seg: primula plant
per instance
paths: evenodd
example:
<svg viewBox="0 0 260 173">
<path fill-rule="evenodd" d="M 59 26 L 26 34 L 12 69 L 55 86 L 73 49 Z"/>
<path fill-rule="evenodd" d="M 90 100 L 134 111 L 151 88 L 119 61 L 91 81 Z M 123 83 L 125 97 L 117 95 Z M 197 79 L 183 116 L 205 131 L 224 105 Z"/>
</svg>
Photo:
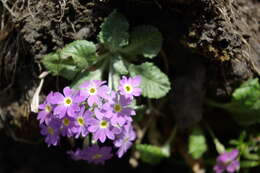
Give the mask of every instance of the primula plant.
<svg viewBox="0 0 260 173">
<path fill-rule="evenodd" d="M 80 0 L 0 0 L 0 173 L 59 172 L 65 173 L 78 172 L 136 172 L 225 173 L 260 173 L 260 28 L 260 0 Z"/>
<path fill-rule="evenodd" d="M 117 149 L 116 155 L 121 158 L 133 144 L 136 138 L 136 134 L 133 125 L 133 116 L 138 116 L 135 110 L 137 107 L 135 98 L 141 95 L 149 99 L 153 98 L 157 99 L 165 96 L 170 89 L 170 83 L 168 77 L 155 65 L 151 62 L 145 62 L 141 64 L 136 64 L 141 58 L 149 60 L 155 57 L 159 52 L 162 46 L 162 37 L 159 31 L 155 27 L 144 25 L 129 29 L 129 24 L 123 15 L 114 10 L 105 20 L 101 26 L 101 30 L 98 36 L 98 44 L 85 40 L 77 40 L 67 45 L 63 48 L 47 55 L 43 59 L 43 64 L 54 76 L 61 76 L 71 81 L 71 85 L 64 88 L 63 93 L 57 92 L 50 92 L 43 103 L 39 107 L 40 111 L 37 118 L 40 122 L 41 134 L 45 136 L 45 142 L 50 146 L 54 146 L 59 145 L 61 137 L 65 137 L 77 139 L 80 138 L 87 139 L 88 143 L 84 148 L 79 148 L 74 151 L 68 151 L 68 153 L 74 160 L 84 160 L 90 163 L 103 164 L 105 160 L 112 158 L 112 147 Z M 105 146 L 108 141 L 112 141 L 113 145 Z"/>
<path fill-rule="evenodd" d="M 141 140 L 145 134 L 138 139 L 135 126 L 142 118 L 138 110 L 146 106 L 139 105 L 142 95 L 149 105 L 152 99 L 164 98 L 171 88 L 170 79 L 151 61 L 160 52 L 162 45 L 162 35 L 154 26 L 143 25 L 131 28 L 125 17 L 114 10 L 104 21 L 101 25 L 101 29 L 97 37 L 97 43 L 85 40 L 77 40 L 56 51 L 45 56 L 42 61 L 46 69 L 54 76 L 61 76 L 69 81 L 69 85 L 64 88 L 62 92 L 56 91 L 51 91 L 39 106 L 40 110 L 37 117 L 43 135 L 48 146 L 56 146 L 60 144 L 62 138 L 67 138 L 82 141 L 81 147 L 73 148 L 66 152 L 75 160 L 82 160 L 96 164 L 103 164 L 116 154 L 119 159 L 132 147 L 132 154 L 139 153 L 141 161 L 151 164 L 158 164 L 165 158 L 169 158 L 171 154 L 172 142 L 176 135 L 177 124 L 171 131 L 166 141 L 161 146 L 142 143 Z M 237 140 L 230 140 L 232 147 L 226 148 L 217 138 L 206 122 L 205 126 L 197 125 L 193 128 L 187 139 L 187 157 L 195 162 L 203 158 L 209 149 L 206 134 L 203 129 L 207 129 L 215 146 L 215 152 L 214 159 L 209 161 L 211 169 L 214 173 L 237 172 L 243 168 L 256 167 L 260 162 L 259 154 L 260 148 L 256 141 L 252 142 L 244 132 Z M 231 114 L 238 125 L 248 126 L 259 122 L 259 95 L 260 87 L 257 78 L 246 82 L 233 92 L 231 103 L 220 103 L 207 99 L 205 103 L 210 106 L 225 109 Z M 145 107 L 142 113 L 157 110 Z"/>
</svg>

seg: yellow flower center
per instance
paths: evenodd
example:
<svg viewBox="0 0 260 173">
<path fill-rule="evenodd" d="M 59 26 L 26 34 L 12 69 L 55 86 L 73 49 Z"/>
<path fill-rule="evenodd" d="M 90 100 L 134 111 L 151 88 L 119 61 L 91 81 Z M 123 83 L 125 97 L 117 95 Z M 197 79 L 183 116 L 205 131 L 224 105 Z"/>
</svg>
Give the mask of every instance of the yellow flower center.
<svg viewBox="0 0 260 173">
<path fill-rule="evenodd" d="M 134 88 L 130 85 L 126 85 L 125 84 L 124 89 L 127 93 L 131 93 L 133 89 Z"/>
<path fill-rule="evenodd" d="M 52 111 L 52 107 L 50 105 L 46 105 L 45 107 L 45 111 L 48 113 L 50 113 Z"/>
<path fill-rule="evenodd" d="M 96 154 L 92 156 L 92 160 L 94 160 L 102 158 L 104 156 L 101 154 Z"/>
<path fill-rule="evenodd" d="M 49 134 L 53 135 L 54 133 L 54 129 L 52 127 L 48 127 L 47 130 Z"/>
<path fill-rule="evenodd" d="M 100 128 L 107 128 L 109 124 L 107 121 L 103 120 L 100 122 Z"/>
<path fill-rule="evenodd" d="M 128 136 L 127 138 L 124 139 L 124 142 L 128 142 L 129 140 Z"/>
<path fill-rule="evenodd" d="M 90 88 L 89 91 L 90 96 L 91 95 L 95 95 L 97 91 L 96 88 Z"/>
<path fill-rule="evenodd" d="M 114 111 L 117 112 L 121 112 L 122 108 L 120 104 L 115 104 L 114 107 Z"/>
<path fill-rule="evenodd" d="M 83 118 L 84 117 L 79 117 L 78 116 L 77 121 L 80 126 L 84 126 L 85 122 Z"/>
<path fill-rule="evenodd" d="M 66 97 L 64 100 L 64 104 L 67 106 L 70 106 L 72 103 L 72 99 L 70 97 Z"/>
<path fill-rule="evenodd" d="M 63 119 L 63 123 L 65 126 L 69 126 L 70 122 L 71 121 L 67 118 L 65 118 Z"/>
</svg>

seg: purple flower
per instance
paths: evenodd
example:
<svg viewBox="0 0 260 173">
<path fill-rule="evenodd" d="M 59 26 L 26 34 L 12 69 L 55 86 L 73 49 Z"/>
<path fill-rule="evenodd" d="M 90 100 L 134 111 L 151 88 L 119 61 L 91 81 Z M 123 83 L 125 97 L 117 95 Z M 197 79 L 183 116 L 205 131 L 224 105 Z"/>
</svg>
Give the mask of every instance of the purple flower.
<svg viewBox="0 0 260 173">
<path fill-rule="evenodd" d="M 218 156 L 217 158 L 217 162 L 215 166 L 214 167 L 214 171 L 217 173 L 221 173 L 225 171 L 229 172 L 227 173 L 232 173 L 238 170 L 239 170 L 240 164 L 237 158 L 239 154 L 239 150 L 235 149 L 233 149 L 233 150 L 229 152 L 225 152 Z"/>
<path fill-rule="evenodd" d="M 90 163 L 100 164 L 104 164 L 106 160 L 110 159 L 113 155 L 111 153 L 112 148 L 110 147 L 103 147 L 99 148 L 99 146 L 95 145 L 90 147 L 89 147 L 85 149 L 86 157 L 84 159 L 88 161 Z"/>
<path fill-rule="evenodd" d="M 58 117 L 58 118 L 62 118 L 65 117 L 66 113 L 71 117 L 75 116 L 77 111 L 79 110 L 79 107 L 77 103 L 79 103 L 81 100 L 81 98 L 77 97 L 77 96 L 74 90 L 69 88 L 70 87 L 65 87 L 63 90 L 64 95 L 58 92 L 54 93 L 54 100 L 55 104 L 59 104 L 54 108 L 54 114 L 59 116 Z"/>
<path fill-rule="evenodd" d="M 51 120 L 53 121 L 49 122 L 49 125 L 40 124 L 41 130 L 41 134 L 45 136 L 45 141 L 48 145 L 49 148 L 52 145 L 56 146 L 58 143 L 60 138 L 59 134 L 60 122 L 56 120 Z"/>
<path fill-rule="evenodd" d="M 110 118 L 112 114 L 111 122 L 113 126 L 117 126 L 121 127 L 127 122 L 131 122 L 132 120 L 131 115 L 135 115 L 136 114 L 134 110 L 133 109 L 128 107 L 132 100 L 130 98 L 126 98 L 125 96 L 117 94 L 118 93 L 112 92 L 110 101 L 104 104 L 103 109 L 107 111 L 105 114 L 105 116 L 109 118 L 110 115 Z"/>
<path fill-rule="evenodd" d="M 108 97 L 109 88 L 107 86 L 103 85 L 105 82 L 106 81 L 95 80 L 91 80 L 93 81 L 88 81 L 84 83 L 80 86 L 81 90 L 80 91 L 80 96 L 85 97 L 83 98 L 87 99 L 87 104 L 88 102 L 89 106 L 93 106 L 93 104 L 101 105 L 101 98 L 107 99 Z"/>
<path fill-rule="evenodd" d="M 120 159 L 123 155 L 132 145 L 133 144 L 132 141 L 134 141 L 136 137 L 136 135 L 131 124 L 129 122 L 125 127 L 125 129 L 117 138 L 114 143 L 115 146 L 119 148 L 117 154 Z"/>
<path fill-rule="evenodd" d="M 119 88 L 120 94 L 126 96 L 128 98 L 133 99 L 133 96 L 140 96 L 142 91 L 140 87 L 139 89 L 138 87 L 141 83 L 141 78 L 142 77 L 138 76 L 131 78 L 131 77 L 127 79 L 124 75 L 123 78 L 120 82 Z"/>
<path fill-rule="evenodd" d="M 52 116 L 53 104 L 52 106 L 53 100 L 53 96 L 54 98 L 53 92 L 50 92 L 47 97 L 43 104 L 40 104 L 38 109 L 43 110 L 39 112 L 37 118 L 40 122 L 40 124 L 44 123 L 44 121 L 47 125 L 50 121 Z"/>
<path fill-rule="evenodd" d="M 61 119 L 61 126 L 60 128 L 62 136 L 72 137 L 73 135 L 72 128 L 73 128 L 75 123 L 75 119 L 68 116 L 65 116 L 65 117 Z"/>
<path fill-rule="evenodd" d="M 88 124 L 89 124 L 88 122 L 91 117 L 92 114 L 93 113 L 87 110 L 85 112 L 85 108 L 83 107 L 81 107 L 80 112 L 76 115 L 75 119 L 76 119 L 74 126 L 72 129 L 73 133 L 75 134 L 75 138 L 78 138 L 80 135 L 84 137 L 87 136 L 88 132 L 89 132 L 88 129 Z"/>
<path fill-rule="evenodd" d="M 67 151 L 67 154 L 69 154 L 73 160 L 82 160 L 84 158 L 84 154 L 85 152 L 84 151 L 80 149 L 76 149 L 76 151 L 71 151 L 73 150 Z"/>
<path fill-rule="evenodd" d="M 115 139 L 115 134 L 119 134 L 120 133 L 120 129 L 117 128 L 112 126 L 110 121 L 111 120 L 103 116 L 103 114 L 97 109 L 95 109 L 95 117 L 97 118 L 93 118 L 89 120 L 90 125 L 88 129 L 89 131 L 93 133 L 93 137 L 95 141 L 99 140 L 103 143 L 105 142 L 106 138 L 113 140 Z"/>
</svg>

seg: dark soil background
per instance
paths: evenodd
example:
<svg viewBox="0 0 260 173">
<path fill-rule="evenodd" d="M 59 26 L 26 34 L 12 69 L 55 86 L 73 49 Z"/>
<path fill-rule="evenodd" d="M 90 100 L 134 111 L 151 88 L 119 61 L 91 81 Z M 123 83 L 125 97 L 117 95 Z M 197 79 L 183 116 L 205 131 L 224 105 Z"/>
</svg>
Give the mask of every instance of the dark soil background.
<svg viewBox="0 0 260 173">
<path fill-rule="evenodd" d="M 0 115 L 1 119 L 0 148 L 0 173 L 83 172 L 114 172 L 118 171 L 129 172 L 191 172 L 192 162 L 180 151 L 175 151 L 187 146 L 186 141 L 191 128 L 198 122 L 202 124 L 206 121 L 213 128 L 217 135 L 226 140 L 237 136 L 241 130 L 227 113 L 221 110 L 208 108 L 204 103 L 205 97 L 220 101 L 228 101 L 233 90 L 245 80 L 260 75 L 260 2 L 256 0 L 238 0 L 234 1 L 216 0 L 83 0 L 0 0 Z M 30 102 L 39 82 L 38 76 L 45 70 L 40 61 L 43 56 L 62 47 L 73 40 L 84 39 L 96 42 L 96 36 L 100 29 L 100 25 L 104 19 L 114 8 L 125 15 L 132 26 L 143 24 L 154 25 L 162 32 L 164 40 L 163 49 L 154 61 L 169 77 L 173 86 L 172 90 L 163 101 L 153 101 L 153 103 L 161 103 L 160 110 L 164 116 L 155 118 L 155 124 L 160 130 L 144 140 L 155 144 L 169 134 L 169 130 L 176 122 L 182 130 L 179 135 L 176 144 L 177 149 L 173 149 L 173 159 L 165 160 L 159 165 L 153 166 L 142 163 L 135 169 L 128 164 L 128 157 L 121 159 L 114 159 L 104 166 L 96 166 L 81 162 L 74 162 L 66 154 L 67 145 L 48 148 L 41 140 L 36 115 L 30 111 Z M 70 82 L 50 75 L 45 78 L 42 94 L 42 98 L 51 90 L 58 90 Z M 250 173 L 260 172 L 253 169 Z"/>
<path fill-rule="evenodd" d="M 53 173 L 67 173 L 71 172 L 75 173 L 90 172 L 88 173 L 105 172 L 122 172 L 126 173 L 135 172 L 148 172 L 152 173 L 163 172 L 167 173 L 179 170 L 183 172 L 190 172 L 187 166 L 180 162 L 169 160 L 165 160 L 159 165 L 152 166 L 145 163 L 141 163 L 137 168 L 132 168 L 128 162 L 129 154 L 122 159 L 118 159 L 116 156 L 104 165 L 99 165 L 89 164 L 83 161 L 74 161 L 66 154 L 66 150 L 62 147 L 54 147 L 48 148 L 44 143 L 35 145 L 16 142 L 12 139 L 4 136 L 1 133 L 0 142 L 0 173 L 47 173 L 45 172 Z"/>
</svg>

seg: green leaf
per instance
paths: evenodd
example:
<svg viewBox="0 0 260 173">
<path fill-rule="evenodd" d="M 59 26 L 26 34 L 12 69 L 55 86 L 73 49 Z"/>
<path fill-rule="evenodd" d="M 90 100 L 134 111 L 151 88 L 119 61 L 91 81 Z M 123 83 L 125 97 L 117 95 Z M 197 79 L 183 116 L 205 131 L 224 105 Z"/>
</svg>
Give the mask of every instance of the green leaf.
<svg viewBox="0 0 260 173">
<path fill-rule="evenodd" d="M 244 160 L 246 161 L 241 161 L 240 163 L 240 167 L 243 168 L 250 168 L 255 167 L 260 165 L 260 161 L 254 161 Z"/>
<path fill-rule="evenodd" d="M 138 144 L 134 147 L 140 152 L 141 156 L 141 158 L 144 162 L 152 164 L 158 164 L 162 159 L 167 158 L 170 156 L 168 152 L 162 148 L 161 148 L 157 146 L 145 144 Z"/>
<path fill-rule="evenodd" d="M 162 44 L 162 36 L 158 29 L 152 26 L 138 26 L 132 30 L 130 37 L 130 44 L 122 50 L 122 53 L 132 58 L 132 57 L 136 57 L 138 55 L 142 55 L 147 58 L 152 58 L 158 55 L 159 51 L 161 50 Z"/>
<path fill-rule="evenodd" d="M 102 72 L 103 72 L 101 68 L 98 69 L 94 71 L 87 71 L 80 73 L 72 83 L 70 86 L 72 87 L 70 88 L 77 89 L 78 89 L 79 86 L 86 81 L 91 80 L 101 80 L 102 78 Z"/>
<path fill-rule="evenodd" d="M 114 71 L 122 75 L 124 75 L 128 74 L 128 71 L 126 65 L 125 65 L 123 60 L 121 56 L 119 55 L 117 56 L 115 56 L 112 61 L 113 61 L 113 65 Z"/>
<path fill-rule="evenodd" d="M 78 70 L 73 61 L 71 58 L 63 59 L 61 59 L 59 55 L 59 51 L 56 53 L 51 53 L 44 56 L 42 61 L 45 68 L 49 71 L 54 75 L 59 75 L 69 80 L 73 79 L 76 75 L 78 72 Z"/>
<path fill-rule="evenodd" d="M 202 130 L 199 128 L 195 128 L 192 133 L 189 137 L 189 147 L 188 151 L 192 156 L 195 159 L 201 158 L 203 154 L 207 151 L 207 146 L 206 139 L 204 135 Z"/>
<path fill-rule="evenodd" d="M 81 69 L 87 68 L 88 67 L 94 63 L 96 59 L 96 54 L 95 56 L 96 51 L 96 47 L 94 43 L 84 40 L 77 40 L 73 42 L 66 45 L 61 51 L 61 59 L 66 59 L 71 56 L 77 66 Z"/>
<path fill-rule="evenodd" d="M 130 64 L 129 67 L 129 72 L 132 77 L 139 75 L 141 76 L 142 80 L 141 85 L 142 91 L 142 95 L 145 97 L 151 98 L 155 98 L 157 99 L 162 97 L 166 95 L 169 91 L 171 87 L 171 85 L 167 76 L 167 75 L 160 71 L 160 69 L 152 63 L 146 62 L 140 65 L 136 65 Z"/>
<path fill-rule="evenodd" d="M 128 35 L 129 24 L 125 17 L 121 14 L 114 10 L 105 20 L 102 24 L 100 33 L 98 35 L 99 42 L 104 44 L 111 50 L 109 51 L 114 52 L 120 48 L 127 45 L 128 44 L 129 34 Z"/>
<path fill-rule="evenodd" d="M 242 154 L 245 159 L 252 160 L 260 160 L 260 157 L 258 153 L 250 153 L 250 149 L 249 148 L 245 148 Z"/>
<path fill-rule="evenodd" d="M 259 79 L 253 79 L 249 80 L 243 84 L 233 92 L 232 97 L 232 101 L 229 103 L 223 104 L 219 104 L 219 107 L 226 109 L 232 114 L 235 121 L 240 125 L 250 125 L 258 123 L 260 123 L 260 86 L 258 80 Z"/>
<path fill-rule="evenodd" d="M 112 80 L 113 86 L 113 90 L 117 90 L 119 85 L 119 81 L 121 78 L 120 74 L 116 72 L 114 72 L 112 78 L 113 76 L 113 82 Z"/>
</svg>

